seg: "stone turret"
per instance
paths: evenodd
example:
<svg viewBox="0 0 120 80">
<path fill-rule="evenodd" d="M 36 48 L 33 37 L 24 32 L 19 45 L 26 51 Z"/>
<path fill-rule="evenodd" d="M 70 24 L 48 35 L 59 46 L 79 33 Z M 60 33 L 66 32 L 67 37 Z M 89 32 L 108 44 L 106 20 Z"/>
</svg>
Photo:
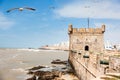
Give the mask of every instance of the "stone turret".
<svg viewBox="0 0 120 80">
<path fill-rule="evenodd" d="M 100 65 L 100 60 L 101 56 L 97 54 L 100 53 L 98 54 L 104 53 L 104 39 L 105 25 L 101 25 L 103 26 L 100 28 L 73 28 L 72 25 L 69 25 L 68 31 L 69 37 L 69 58 L 68 60 L 80 80 L 91 80 L 95 78 L 101 74 L 103 74 L 103 72 L 102 72 L 104 68 L 101 68 Z"/>
<path fill-rule="evenodd" d="M 105 32 L 105 25 L 103 23 L 102 27 L 102 31 Z"/>
<path fill-rule="evenodd" d="M 97 52 L 103 52 L 104 48 L 104 40 L 103 42 L 104 38 L 103 40 L 104 36 L 103 35 L 105 31 L 105 25 L 101 25 L 103 26 L 100 28 L 73 28 L 72 24 L 70 24 L 68 30 L 69 37 L 70 43 L 70 50 L 74 50 L 75 49 L 85 51 L 85 49 L 86 45 L 89 49 L 88 51 L 90 51 L 94 52 L 92 51 Z"/>
<path fill-rule="evenodd" d="M 69 24 L 68 33 L 69 34 L 71 34 L 73 29 L 72 24 Z"/>
<path fill-rule="evenodd" d="M 85 34 L 101 34 L 105 32 L 105 25 L 101 25 L 103 26 L 100 28 L 74 28 L 73 29 L 72 24 L 70 24 L 68 29 L 68 33 L 71 34 L 71 33 L 76 34 L 82 33 Z"/>
</svg>

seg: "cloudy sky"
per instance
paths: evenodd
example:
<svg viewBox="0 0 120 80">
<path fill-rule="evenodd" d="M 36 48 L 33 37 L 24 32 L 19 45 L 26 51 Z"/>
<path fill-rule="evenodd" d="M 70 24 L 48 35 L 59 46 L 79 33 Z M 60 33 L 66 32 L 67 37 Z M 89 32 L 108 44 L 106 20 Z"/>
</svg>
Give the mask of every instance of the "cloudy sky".
<svg viewBox="0 0 120 80">
<path fill-rule="evenodd" d="M 68 26 L 69 24 L 73 24 L 73 27 L 79 28 L 84 27 L 82 28 L 87 28 L 87 20 L 89 16 L 90 22 L 90 27 L 94 28 L 97 27 L 101 27 L 102 24 L 106 24 L 105 41 L 109 41 L 115 43 L 120 43 L 120 26 L 119 28 L 120 22 L 120 0 L 9 0 L 0 0 L 0 47 L 3 48 L 26 48 L 30 47 L 37 48 L 43 45 L 49 44 L 53 44 L 61 42 L 66 41 L 68 40 L 68 36 L 67 32 Z M 14 10 L 9 13 L 5 12 L 9 9 L 14 8 L 18 8 L 20 7 L 31 7 L 36 9 L 36 11 L 25 10 L 23 11 Z"/>
</svg>

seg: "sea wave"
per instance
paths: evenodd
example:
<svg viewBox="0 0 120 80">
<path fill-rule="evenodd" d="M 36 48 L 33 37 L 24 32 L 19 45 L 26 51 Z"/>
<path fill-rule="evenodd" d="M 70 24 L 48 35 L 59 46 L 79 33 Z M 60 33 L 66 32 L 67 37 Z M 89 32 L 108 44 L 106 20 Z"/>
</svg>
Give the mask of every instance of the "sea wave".
<svg viewBox="0 0 120 80">
<path fill-rule="evenodd" d="M 37 52 L 41 50 L 38 49 L 18 49 L 16 50 L 25 51 L 32 51 Z"/>
<path fill-rule="evenodd" d="M 37 49 L 18 49 L 16 50 L 22 51 L 26 51 L 39 52 L 39 51 L 50 52 L 51 51 L 52 52 L 56 52 L 61 51 L 63 50 L 49 50 Z"/>
<path fill-rule="evenodd" d="M 25 73 L 29 71 L 24 70 L 26 69 L 21 68 L 17 68 L 15 69 L 11 69 L 12 71 L 21 72 Z"/>
</svg>

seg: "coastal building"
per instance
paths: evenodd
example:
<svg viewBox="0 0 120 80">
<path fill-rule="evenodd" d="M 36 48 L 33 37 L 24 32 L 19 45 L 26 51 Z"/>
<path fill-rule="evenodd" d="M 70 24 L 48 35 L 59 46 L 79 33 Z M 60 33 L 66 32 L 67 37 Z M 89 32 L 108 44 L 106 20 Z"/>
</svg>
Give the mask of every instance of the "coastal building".
<svg viewBox="0 0 120 80">
<path fill-rule="evenodd" d="M 72 25 L 69 25 L 69 30 L 68 28 L 69 32 L 69 36 L 70 46 L 70 50 L 79 50 L 84 52 L 89 51 L 94 52 L 92 51 L 97 52 L 103 52 L 104 48 L 104 38 L 103 40 L 104 35 L 103 37 L 105 30 L 105 25 L 102 25 L 102 28 L 84 28 L 76 29 L 78 28 L 73 28 Z"/>
<path fill-rule="evenodd" d="M 101 28 L 73 28 L 73 25 L 70 24 L 68 29 L 69 39 L 69 58 L 68 60 L 71 66 L 77 75 L 80 80 L 92 80 L 97 78 L 98 76 L 105 75 L 105 74 L 114 72 L 115 73 L 120 73 L 120 66 L 119 59 L 120 61 L 120 56 L 114 56 L 115 54 L 114 52 L 111 57 L 109 53 L 108 56 L 105 50 L 104 41 L 104 39 L 105 25 L 102 25 Z M 108 48 L 110 46 L 109 44 Z"/>
</svg>

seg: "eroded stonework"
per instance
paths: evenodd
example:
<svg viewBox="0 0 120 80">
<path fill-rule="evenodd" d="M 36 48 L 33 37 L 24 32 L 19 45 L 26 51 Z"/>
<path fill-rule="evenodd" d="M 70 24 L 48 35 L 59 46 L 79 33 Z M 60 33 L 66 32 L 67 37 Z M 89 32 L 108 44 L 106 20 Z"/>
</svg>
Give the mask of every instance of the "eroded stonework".
<svg viewBox="0 0 120 80">
<path fill-rule="evenodd" d="M 104 48 L 104 38 L 103 40 L 104 35 L 103 37 L 105 30 L 105 24 L 104 26 L 103 24 L 101 28 L 78 28 L 80 29 L 76 28 L 73 28 L 72 25 L 69 25 L 68 34 L 69 32 L 70 46 L 70 50 L 76 50 L 87 51 L 94 52 L 92 51 L 97 52 L 103 52 Z"/>
<path fill-rule="evenodd" d="M 104 52 L 104 39 L 105 25 L 101 25 L 103 26 L 100 28 L 73 28 L 72 25 L 69 25 L 68 31 L 69 37 L 69 62 L 75 71 L 77 75 L 80 80 L 90 80 L 95 78 L 100 75 L 104 73 L 104 68 L 102 67 L 100 67 L 100 58 L 101 58 L 100 54 Z M 99 55 L 96 54 L 99 53 Z"/>
</svg>

